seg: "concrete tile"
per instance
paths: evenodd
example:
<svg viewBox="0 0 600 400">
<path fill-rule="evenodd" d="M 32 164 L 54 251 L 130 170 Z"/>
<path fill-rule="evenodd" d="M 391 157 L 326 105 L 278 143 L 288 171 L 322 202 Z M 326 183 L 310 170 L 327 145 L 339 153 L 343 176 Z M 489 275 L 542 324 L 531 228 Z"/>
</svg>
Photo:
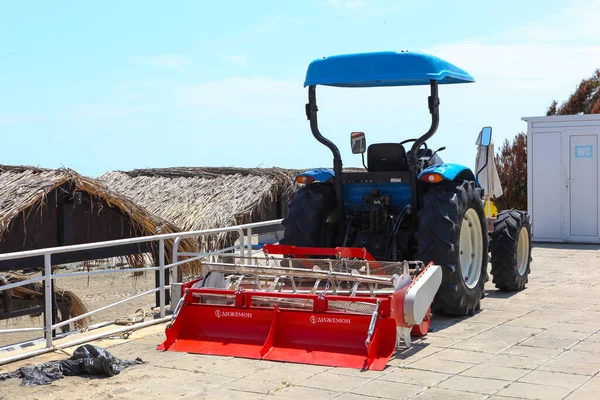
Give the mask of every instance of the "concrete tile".
<svg viewBox="0 0 600 400">
<path fill-rule="evenodd" d="M 331 399 L 340 394 L 339 393 L 322 388 L 318 389 L 314 388 L 294 386 L 287 386 L 268 395 L 272 395 L 273 400 L 278 399 L 301 399 L 322 400 L 326 400 Z"/>
<path fill-rule="evenodd" d="M 566 398 L 570 400 L 589 399 L 594 399 L 598 397 L 598 393 L 600 393 L 600 376 L 595 376 L 585 383 L 568 397 Z"/>
<path fill-rule="evenodd" d="M 377 381 L 372 381 L 360 386 L 357 388 L 352 390 L 351 393 L 390 399 L 407 399 L 415 395 L 427 387 L 420 385 L 415 385 L 386 381 L 384 382 L 375 380 Z"/>
<path fill-rule="evenodd" d="M 345 393 L 340 396 L 335 398 L 337 400 L 378 400 L 382 399 L 380 397 L 376 397 L 364 395 L 353 393 Z"/>
<path fill-rule="evenodd" d="M 184 353 L 168 351 L 162 351 L 156 350 L 156 346 L 161 342 L 159 341 L 149 340 L 149 338 L 142 338 L 122 343 L 108 348 L 111 353 L 117 357 L 130 360 L 140 357 L 143 361 L 151 363 L 159 363 L 164 361 L 173 360 L 185 356 L 189 356 L 188 354 Z"/>
<path fill-rule="evenodd" d="M 517 326 L 533 328 L 542 329 L 547 329 L 559 322 L 557 316 L 550 314 L 545 314 L 541 313 L 537 314 L 533 313 L 532 314 L 528 314 L 507 322 L 506 325 L 513 326 Z"/>
<path fill-rule="evenodd" d="M 519 310 L 515 311 L 514 310 L 506 311 L 508 310 L 489 309 L 485 309 L 469 319 L 473 322 L 488 324 L 491 325 L 495 325 L 502 324 L 520 317 L 528 312 Z"/>
<path fill-rule="evenodd" d="M 545 297 L 541 296 L 533 290 L 528 292 L 522 292 L 522 296 L 514 297 L 507 300 L 503 305 L 503 309 L 515 309 L 513 308 L 536 310 L 541 309 L 548 305 L 555 297 Z M 554 310 L 550 309 L 550 311 L 559 314 L 565 314 L 560 312 L 562 310 Z"/>
<path fill-rule="evenodd" d="M 588 400 L 597 398 L 598 394 L 598 390 L 593 390 L 581 388 L 576 390 L 564 399 L 565 400 Z"/>
<path fill-rule="evenodd" d="M 571 392 L 571 390 L 564 388 L 542 385 L 537 385 L 528 383 L 514 382 L 507 387 L 501 390 L 497 394 L 498 396 L 515 397 L 536 400 L 540 399 L 547 400 L 561 399 Z"/>
<path fill-rule="evenodd" d="M 593 375 L 600 372 L 600 359 L 597 354 L 578 351 L 567 351 L 562 353 L 539 368 L 540 370 L 545 371 L 560 372 L 565 373 L 587 375 Z"/>
<path fill-rule="evenodd" d="M 455 376 L 440 383 L 437 387 L 453 390 L 464 392 L 478 393 L 491 395 L 502 389 L 510 384 L 510 382 L 499 380 L 483 378 L 479 378 L 464 376 Z"/>
<path fill-rule="evenodd" d="M 526 369 L 512 368 L 501 366 L 492 365 L 487 362 L 485 362 L 460 373 L 461 376 L 466 376 L 492 379 L 508 381 L 513 381 L 530 372 L 530 370 Z"/>
<path fill-rule="evenodd" d="M 506 326 L 497 326 L 478 335 L 472 338 L 474 340 L 480 340 L 487 341 L 491 343 L 495 343 L 509 345 L 514 345 L 532 336 L 536 330 L 533 328 L 523 327 L 516 327 Z M 537 330 L 539 332 L 542 330 Z"/>
<path fill-rule="evenodd" d="M 512 397 L 500 396 L 492 395 L 494 396 L 486 397 L 485 400 L 522 400 L 522 398 L 516 397 Z"/>
<path fill-rule="evenodd" d="M 238 378 L 254 374 L 254 373 L 271 369 L 279 366 L 279 363 L 262 360 L 257 360 L 238 358 L 233 358 L 231 359 L 219 359 L 200 367 L 201 372 Z"/>
<path fill-rule="evenodd" d="M 482 394 L 469 393 L 446 389 L 440 388 L 430 388 L 425 391 L 421 393 L 413 398 L 415 400 L 481 400 L 487 398 L 487 396 Z"/>
<path fill-rule="evenodd" d="M 585 342 L 589 342 L 600 343 L 600 335 L 599 333 L 595 333 L 597 334 L 594 334 L 585 339 Z"/>
<path fill-rule="evenodd" d="M 199 371 L 204 368 L 208 368 L 231 358 L 222 358 L 218 356 L 198 356 L 194 354 L 183 354 L 183 356 L 164 360 L 156 365 L 165 368 L 173 369 L 191 372 Z"/>
<path fill-rule="evenodd" d="M 356 377 L 361 377 L 373 379 L 379 378 L 398 369 L 398 367 L 390 366 L 381 371 L 368 370 L 364 371 L 359 369 L 345 368 L 332 368 L 327 372 L 334 374 L 345 376 Z"/>
<path fill-rule="evenodd" d="M 465 363 L 453 361 L 438 359 L 433 356 L 422 360 L 417 361 L 406 366 L 406 368 L 411 368 L 435 372 L 451 374 L 456 374 L 461 372 L 475 365 L 471 363 Z"/>
<path fill-rule="evenodd" d="M 468 338 L 476 335 L 492 327 L 488 324 L 482 323 L 471 323 L 467 321 L 463 321 L 450 326 L 443 329 L 439 329 L 436 333 L 437 336 L 442 336 L 467 339 Z"/>
<path fill-rule="evenodd" d="M 503 336 L 512 338 L 512 340 L 520 341 L 543 332 L 543 330 L 538 328 L 534 328 L 523 326 L 515 326 L 503 324 L 494 327 L 485 333 L 493 334 L 501 337 Z"/>
<path fill-rule="evenodd" d="M 482 362 L 492 357 L 492 354 L 488 353 L 465 350 L 460 349 L 448 348 L 436 353 L 434 357 L 439 359 L 452 361 L 472 363 L 475 364 Z"/>
<path fill-rule="evenodd" d="M 425 373 L 421 370 L 405 368 L 400 368 L 377 379 L 379 381 L 391 381 L 426 386 L 433 386 L 451 377 L 453 375 L 429 371 Z"/>
<path fill-rule="evenodd" d="M 553 310 L 559 310 L 567 312 L 565 313 L 570 313 L 573 311 L 580 311 L 582 307 L 581 299 L 566 299 L 564 298 L 559 301 L 555 301 L 551 303 L 546 305 L 545 308 L 549 308 Z M 578 289 L 583 285 L 574 286 Z"/>
<path fill-rule="evenodd" d="M 237 379 L 237 378 L 220 375 L 204 373 L 203 372 L 191 373 L 178 373 L 179 371 L 164 369 L 162 369 L 163 374 L 165 374 L 161 381 L 165 385 L 177 388 L 181 387 L 196 390 L 200 388 L 215 388 L 221 385 L 230 383 Z M 151 378 L 156 379 L 158 375 L 153 373 Z"/>
<path fill-rule="evenodd" d="M 274 378 L 267 376 L 263 376 L 262 378 L 256 377 L 248 377 L 236 379 L 227 384 L 227 388 L 233 390 L 249 392 L 266 395 L 280 390 L 292 384 L 290 381 L 296 381 L 292 377 L 286 378 Z"/>
<path fill-rule="evenodd" d="M 200 399 L 205 400 L 220 400 L 224 399 L 231 400 L 251 400 L 264 399 L 269 397 L 266 395 L 249 392 L 227 389 L 229 388 L 220 387 L 212 389 L 208 390 L 204 389 L 199 389 L 199 390 L 181 398 L 181 399 L 190 400 Z"/>
<path fill-rule="evenodd" d="M 535 370 L 537 371 L 532 371 L 526 375 L 518 379 L 519 382 L 531 383 L 534 384 L 561 387 L 573 390 L 589 380 L 589 376 L 569 374 Z"/>
<path fill-rule="evenodd" d="M 600 353 L 600 343 L 598 342 L 594 342 L 582 341 L 572 348 L 571 350 L 576 351 L 588 352 L 593 353 Z"/>
<path fill-rule="evenodd" d="M 532 337 L 520 343 L 521 346 L 537 347 L 557 349 L 567 349 L 577 344 L 579 340 L 571 338 L 560 336 L 555 336 L 548 334 L 541 334 Z"/>
<path fill-rule="evenodd" d="M 499 354 L 492 357 L 485 362 L 488 364 L 494 366 L 523 369 L 533 369 L 537 368 L 545 362 L 535 358 L 515 355 L 505 354 Z"/>
<path fill-rule="evenodd" d="M 423 337 L 418 339 L 417 343 L 420 345 L 431 345 L 431 346 L 444 348 L 449 347 L 465 339 L 463 338 L 459 338 L 452 336 L 444 336 L 438 335 L 434 332 L 435 333 L 429 333 Z"/>
<path fill-rule="evenodd" d="M 296 385 L 300 387 L 314 388 L 317 389 L 324 388 L 331 391 L 338 392 L 347 392 L 363 384 L 372 380 L 374 378 L 355 376 L 346 376 L 333 373 L 330 371 L 325 371 L 325 372 L 312 376 L 298 382 Z"/>
<path fill-rule="evenodd" d="M 265 394 L 278 390 L 291 385 L 295 385 L 304 380 L 310 377 L 323 373 L 330 368 L 325 367 L 297 364 L 291 364 L 277 363 L 275 367 L 236 379 L 227 384 L 227 388 Z"/>
<path fill-rule="evenodd" d="M 506 349 L 512 345 L 512 344 L 505 342 L 493 341 L 488 338 L 479 338 L 478 336 L 470 338 L 452 346 L 452 348 L 458 349 L 467 350 L 478 352 L 482 352 L 494 354 Z"/>
<path fill-rule="evenodd" d="M 468 322 L 472 317 L 456 317 L 448 316 L 436 315 L 432 320 L 430 328 L 432 332 L 437 333 L 445 329 L 456 325 L 462 323 Z"/>
<path fill-rule="evenodd" d="M 143 388 L 137 389 L 127 393 L 127 396 L 131 398 L 177 398 L 192 394 L 199 391 L 193 389 L 180 387 L 181 388 L 176 388 L 157 383 Z"/>
<path fill-rule="evenodd" d="M 505 354 L 510 355 L 523 356 L 537 359 L 541 361 L 546 361 L 551 359 L 562 353 L 564 351 L 561 349 L 557 349 L 537 347 L 532 347 L 520 345 L 516 345 L 509 348 L 505 350 L 499 354 Z"/>
<path fill-rule="evenodd" d="M 402 366 L 424 358 L 440 352 L 444 348 L 427 345 L 425 346 L 418 345 L 420 346 L 411 346 L 410 348 L 398 350 L 392 359 L 391 358 L 387 365 L 394 366 Z"/>
<path fill-rule="evenodd" d="M 600 321 L 596 322 L 590 320 L 589 322 L 585 321 L 571 322 L 561 322 L 554 325 L 548 328 L 546 332 L 555 334 L 558 336 L 572 336 L 581 340 L 589 336 L 584 334 L 587 333 L 589 334 L 597 332 L 600 328 Z"/>
</svg>

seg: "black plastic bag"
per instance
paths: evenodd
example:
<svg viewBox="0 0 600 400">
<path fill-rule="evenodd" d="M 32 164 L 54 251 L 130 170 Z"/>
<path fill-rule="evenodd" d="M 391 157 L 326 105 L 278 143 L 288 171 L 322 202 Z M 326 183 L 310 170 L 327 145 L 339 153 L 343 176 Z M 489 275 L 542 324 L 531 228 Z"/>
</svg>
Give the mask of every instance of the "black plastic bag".
<svg viewBox="0 0 600 400">
<path fill-rule="evenodd" d="M 49 384 L 53 381 L 67 376 L 86 375 L 113 376 L 120 373 L 124 369 L 135 364 L 141 364 L 144 362 L 139 358 L 133 361 L 121 360 L 114 356 L 106 350 L 90 344 L 86 344 L 77 348 L 69 359 L 58 361 L 52 361 L 33 366 L 23 367 L 11 373 L 0 374 L 0 381 L 12 378 L 22 378 L 21 386 L 33 386 Z"/>
</svg>

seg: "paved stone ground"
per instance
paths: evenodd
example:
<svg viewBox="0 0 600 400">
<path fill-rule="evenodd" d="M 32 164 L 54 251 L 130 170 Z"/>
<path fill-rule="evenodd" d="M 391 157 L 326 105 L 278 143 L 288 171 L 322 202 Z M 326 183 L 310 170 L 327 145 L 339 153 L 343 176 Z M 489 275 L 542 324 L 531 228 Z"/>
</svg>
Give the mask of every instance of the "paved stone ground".
<svg viewBox="0 0 600 400">
<path fill-rule="evenodd" d="M 107 379 L 68 377 L 43 387 L 21 388 L 16 380 L 0 382 L 0 398 L 122 398 L 133 399 L 150 398 L 221 399 L 329 399 L 352 400 L 393 399 L 535 399 L 591 399 L 600 397 L 600 246 L 537 245 L 533 251 L 534 261 L 528 289 L 516 294 L 498 292 L 489 281 L 481 312 L 471 318 L 451 319 L 435 318 L 432 332 L 410 349 L 398 353 L 381 372 L 322 367 L 305 365 L 155 351 L 163 336 L 163 326 L 142 330 L 127 341 L 99 342 L 117 356 L 130 359 L 140 357 L 148 363 L 128 369 L 117 376 Z M 48 360 L 46 356 L 26 361 L 32 363 Z M 15 369 L 20 363 L 2 369 Z"/>
</svg>

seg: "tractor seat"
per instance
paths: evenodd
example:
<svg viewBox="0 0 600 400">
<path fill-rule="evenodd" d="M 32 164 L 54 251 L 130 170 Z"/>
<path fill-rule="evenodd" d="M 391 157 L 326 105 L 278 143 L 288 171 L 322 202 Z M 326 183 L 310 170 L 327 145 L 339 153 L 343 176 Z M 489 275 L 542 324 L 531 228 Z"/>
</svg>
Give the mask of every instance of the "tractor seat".
<svg viewBox="0 0 600 400">
<path fill-rule="evenodd" d="M 404 147 L 398 143 L 378 143 L 369 146 L 367 152 L 367 160 L 368 164 L 367 169 L 370 172 L 384 172 L 405 171 L 409 171 L 408 161 Z"/>
</svg>

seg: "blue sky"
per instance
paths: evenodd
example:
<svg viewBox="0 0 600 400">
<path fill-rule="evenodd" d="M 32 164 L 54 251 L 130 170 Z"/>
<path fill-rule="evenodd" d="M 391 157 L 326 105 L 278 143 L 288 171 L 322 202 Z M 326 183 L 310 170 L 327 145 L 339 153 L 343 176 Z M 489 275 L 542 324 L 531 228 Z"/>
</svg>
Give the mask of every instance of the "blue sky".
<svg viewBox="0 0 600 400">
<path fill-rule="evenodd" d="M 64 166 L 95 177 L 109 170 L 176 166 L 307 167 L 332 165 L 329 151 L 313 139 L 303 112 L 307 94 L 302 85 L 307 65 L 313 59 L 341 53 L 387 50 L 417 50 L 439 55 L 473 74 L 476 84 L 441 86 L 441 125 L 430 147 L 447 146 L 442 159 L 473 166 L 476 153 L 475 140 L 481 126 L 492 125 L 496 143 L 527 129 L 520 117 L 542 115 L 552 99 L 565 100 L 579 81 L 600 66 L 600 1 L 502 1 L 502 7 L 493 2 L 463 1 L 450 8 L 441 2 L 413 2 L 376 0 L 254 1 L 109 2 L 3 2 L 0 14 L 0 46 L 3 56 L 0 65 L 0 164 L 25 164 L 52 168 Z M 360 158 L 350 153 L 349 133 L 358 130 L 366 131 L 368 143 L 396 141 L 419 136 L 428 128 L 427 87 L 405 88 L 349 89 L 318 88 L 319 115 L 323 134 L 339 144 L 346 166 L 360 166 Z"/>
</svg>

